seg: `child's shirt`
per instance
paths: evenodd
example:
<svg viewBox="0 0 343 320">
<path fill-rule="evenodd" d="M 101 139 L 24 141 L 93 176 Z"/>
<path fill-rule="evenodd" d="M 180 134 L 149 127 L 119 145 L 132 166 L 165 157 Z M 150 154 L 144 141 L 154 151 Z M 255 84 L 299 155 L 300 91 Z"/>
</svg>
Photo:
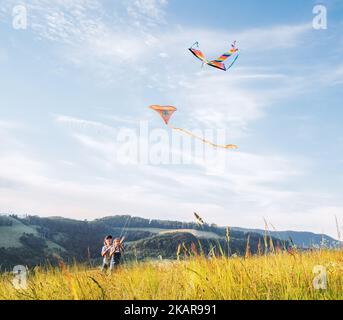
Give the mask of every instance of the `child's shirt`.
<svg viewBox="0 0 343 320">
<path fill-rule="evenodd" d="M 119 244 L 115 246 L 114 245 L 114 249 L 113 252 L 116 253 L 122 253 L 124 250 L 123 246 L 121 245 L 123 244 Z"/>
<path fill-rule="evenodd" d="M 110 246 L 104 245 L 102 249 L 103 261 L 104 263 L 109 264 L 111 259 L 111 250 L 112 246 Z"/>
</svg>

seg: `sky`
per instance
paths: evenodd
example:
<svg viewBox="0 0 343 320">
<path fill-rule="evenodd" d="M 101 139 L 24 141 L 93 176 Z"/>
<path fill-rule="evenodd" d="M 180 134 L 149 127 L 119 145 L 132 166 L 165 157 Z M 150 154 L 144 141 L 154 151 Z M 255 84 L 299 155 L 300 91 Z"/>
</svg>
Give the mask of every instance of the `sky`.
<svg viewBox="0 0 343 320">
<path fill-rule="evenodd" d="M 264 228 L 264 218 L 278 230 L 305 230 L 337 236 L 335 218 L 343 225 L 343 117 L 342 100 L 343 78 L 343 1 L 275 1 L 187 0 L 33 0 L 29 1 L 1 0 L 0 8 L 0 212 L 91 219 L 118 214 L 127 214 L 154 219 L 192 221 L 194 210 L 207 222 L 225 226 Z M 183 136 L 180 145 L 171 143 L 181 140 L 180 133 L 172 133 L 148 107 L 152 104 L 177 106 L 178 110 L 171 121 L 173 125 L 239 145 L 238 151 L 217 150 Z M 227 72 L 203 66 L 187 49 L 197 40 L 207 57 L 216 57 L 228 49 L 235 39 L 241 54 L 235 65 Z M 313 22 L 317 15 L 312 11 L 319 3 L 327 9 L 327 28 L 315 29 Z M 25 8 L 27 28 L 18 28 L 16 17 Z"/>
</svg>

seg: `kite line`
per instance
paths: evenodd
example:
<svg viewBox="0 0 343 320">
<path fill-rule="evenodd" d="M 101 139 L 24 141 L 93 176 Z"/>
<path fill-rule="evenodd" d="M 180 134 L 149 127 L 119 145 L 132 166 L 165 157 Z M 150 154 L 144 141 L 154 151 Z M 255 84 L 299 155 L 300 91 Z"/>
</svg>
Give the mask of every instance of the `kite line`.
<svg viewBox="0 0 343 320">
<path fill-rule="evenodd" d="M 170 119 L 177 110 L 175 107 L 171 106 L 165 106 L 153 105 L 149 108 L 160 114 L 160 115 L 167 126 L 171 129 L 188 135 L 204 143 L 216 148 L 233 149 L 238 149 L 238 146 L 231 144 L 226 145 L 218 144 L 212 142 L 191 132 L 185 129 L 175 127 L 169 124 Z"/>
</svg>

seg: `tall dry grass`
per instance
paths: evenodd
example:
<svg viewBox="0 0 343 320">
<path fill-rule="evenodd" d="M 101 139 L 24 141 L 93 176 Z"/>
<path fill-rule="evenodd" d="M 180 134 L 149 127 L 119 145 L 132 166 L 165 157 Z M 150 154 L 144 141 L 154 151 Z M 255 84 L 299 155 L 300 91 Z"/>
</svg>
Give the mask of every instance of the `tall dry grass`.
<svg viewBox="0 0 343 320">
<path fill-rule="evenodd" d="M 193 299 L 234 300 L 277 299 L 308 300 L 319 299 L 343 299 L 343 252 L 339 250 L 334 251 L 320 250 L 313 252 L 301 253 L 295 252 L 291 253 L 283 252 L 260 256 L 253 256 L 249 255 L 245 258 L 234 258 L 214 257 L 210 259 L 201 255 L 195 255 L 185 260 L 173 261 L 138 263 L 123 266 L 111 274 L 105 274 L 97 270 L 90 270 L 78 265 L 70 267 L 50 268 L 46 270 L 37 268 L 29 273 L 28 280 L 28 288 L 24 290 L 15 290 L 11 282 L 13 275 L 7 274 L 0 275 L 0 299 L 34 299 L 53 300 L 57 299 L 116 300 L 128 300 L 140 299 L 144 300 L 175 299 L 186 300 Z M 313 284 L 314 275 L 313 268 L 318 265 L 327 267 L 328 283 L 327 290 L 315 290 Z"/>
</svg>

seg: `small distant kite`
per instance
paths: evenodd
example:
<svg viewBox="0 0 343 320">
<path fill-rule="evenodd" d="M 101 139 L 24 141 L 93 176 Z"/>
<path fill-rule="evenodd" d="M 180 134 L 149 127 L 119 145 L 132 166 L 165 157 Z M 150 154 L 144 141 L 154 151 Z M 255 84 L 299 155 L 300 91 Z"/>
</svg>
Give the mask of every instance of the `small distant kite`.
<svg viewBox="0 0 343 320">
<path fill-rule="evenodd" d="M 191 132 L 184 129 L 172 127 L 169 123 L 170 119 L 177 110 L 175 107 L 171 106 L 165 106 L 153 105 L 149 108 L 159 113 L 166 125 L 173 130 L 178 131 L 184 133 L 201 141 L 204 143 L 216 148 L 233 149 L 238 149 L 238 146 L 230 144 L 231 145 L 221 145 L 213 143 L 203 138 L 196 135 Z"/>
<path fill-rule="evenodd" d="M 202 226 L 205 224 L 204 220 L 199 216 L 201 215 L 199 215 L 195 212 L 194 211 L 194 215 L 198 224 Z"/>
<path fill-rule="evenodd" d="M 212 67 L 225 71 L 229 70 L 233 65 L 235 63 L 239 56 L 239 50 L 236 46 L 236 41 L 231 45 L 231 49 L 222 55 L 217 59 L 212 61 L 208 60 L 200 49 L 199 47 L 199 43 L 197 42 L 190 48 L 189 49 L 198 59 L 202 61 L 203 65 L 206 64 Z"/>
</svg>

